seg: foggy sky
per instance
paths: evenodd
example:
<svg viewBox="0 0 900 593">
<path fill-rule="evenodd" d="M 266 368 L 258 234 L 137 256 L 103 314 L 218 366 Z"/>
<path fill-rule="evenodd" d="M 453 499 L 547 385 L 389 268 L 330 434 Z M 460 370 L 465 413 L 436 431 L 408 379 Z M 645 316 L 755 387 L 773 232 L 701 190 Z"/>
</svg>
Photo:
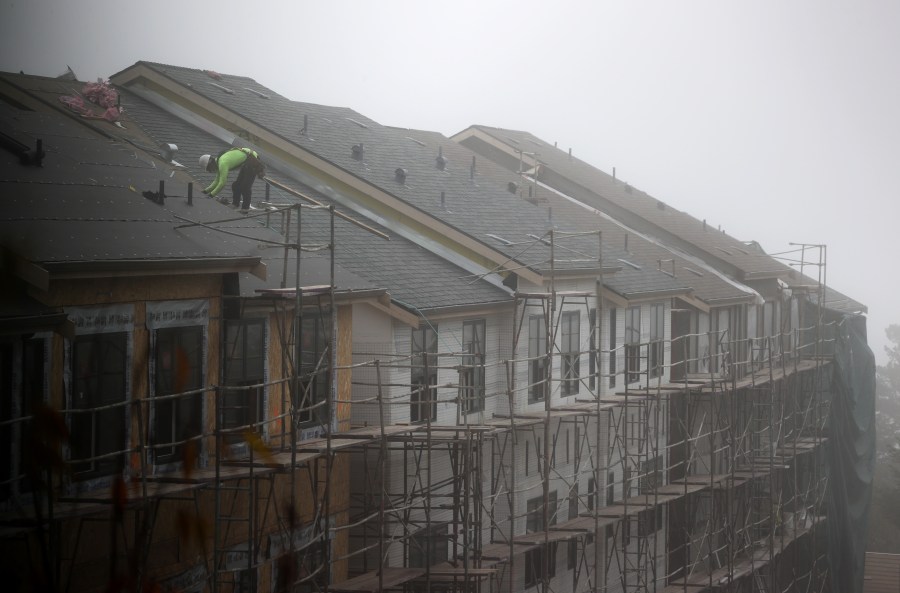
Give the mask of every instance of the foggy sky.
<svg viewBox="0 0 900 593">
<path fill-rule="evenodd" d="M 609 2 L 323 0 L 288 2 L 112 2 L 108 0 L 4 1 L 0 10 L 0 69 L 55 77 L 69 65 L 82 80 L 105 78 L 141 59 L 248 76 L 294 100 L 350 107 L 382 124 L 439 131 L 449 136 L 474 123 L 527 130 L 609 173 L 615 166 L 618 178 L 743 240 L 758 240 L 769 253 L 787 250 L 789 242 L 827 244 L 827 284 L 869 306 L 869 342 L 882 364 L 885 326 L 900 322 L 898 254 L 895 227 L 900 219 L 900 3 L 893 0 L 633 1 Z"/>
</svg>

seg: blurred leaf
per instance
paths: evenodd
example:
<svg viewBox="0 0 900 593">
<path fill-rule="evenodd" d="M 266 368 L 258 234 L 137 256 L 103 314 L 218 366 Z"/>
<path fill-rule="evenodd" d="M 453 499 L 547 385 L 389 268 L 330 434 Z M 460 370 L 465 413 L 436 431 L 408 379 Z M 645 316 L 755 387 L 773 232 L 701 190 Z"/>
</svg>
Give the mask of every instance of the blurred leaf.
<svg viewBox="0 0 900 593">
<path fill-rule="evenodd" d="M 192 369 L 189 358 L 183 347 L 179 346 L 175 348 L 175 369 L 174 378 L 175 392 L 181 392 L 185 391 L 190 379 Z"/>
<path fill-rule="evenodd" d="M 297 577 L 296 572 L 296 567 L 291 554 L 284 554 L 277 559 L 278 572 L 277 570 L 278 577 L 275 590 L 277 592 L 285 592 L 291 590 L 291 586 Z"/>
<path fill-rule="evenodd" d="M 117 517 L 120 517 L 124 512 L 127 501 L 127 489 L 124 481 L 121 476 L 116 476 L 111 488 L 112 500 L 114 510 Z"/>
<path fill-rule="evenodd" d="M 250 431 L 246 431 L 243 436 L 245 440 L 254 452 L 262 458 L 264 462 L 269 463 L 273 462 L 273 457 L 270 450 L 258 435 L 256 432 Z"/>
<path fill-rule="evenodd" d="M 193 440 L 188 440 L 182 448 L 183 462 L 183 467 L 184 475 L 188 478 L 190 478 L 195 470 L 198 453 L 198 448 L 197 441 Z"/>
</svg>

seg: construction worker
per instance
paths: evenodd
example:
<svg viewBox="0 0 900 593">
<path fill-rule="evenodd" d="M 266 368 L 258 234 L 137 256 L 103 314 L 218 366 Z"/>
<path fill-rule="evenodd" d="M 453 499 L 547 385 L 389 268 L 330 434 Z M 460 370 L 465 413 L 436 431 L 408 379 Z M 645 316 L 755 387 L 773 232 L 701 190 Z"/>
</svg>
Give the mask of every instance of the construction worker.
<svg viewBox="0 0 900 593">
<path fill-rule="evenodd" d="M 232 185 L 233 196 L 232 203 L 233 208 L 241 207 L 241 212 L 246 214 L 250 211 L 252 185 L 257 176 L 262 177 L 265 172 L 264 167 L 260 161 L 256 152 L 248 148 L 231 148 L 214 157 L 208 154 L 202 155 L 199 160 L 199 164 L 208 172 L 216 174 L 216 179 L 202 192 L 214 198 L 223 189 L 230 170 L 240 169 L 238 176 Z M 226 198 L 223 202 L 227 202 Z"/>
</svg>

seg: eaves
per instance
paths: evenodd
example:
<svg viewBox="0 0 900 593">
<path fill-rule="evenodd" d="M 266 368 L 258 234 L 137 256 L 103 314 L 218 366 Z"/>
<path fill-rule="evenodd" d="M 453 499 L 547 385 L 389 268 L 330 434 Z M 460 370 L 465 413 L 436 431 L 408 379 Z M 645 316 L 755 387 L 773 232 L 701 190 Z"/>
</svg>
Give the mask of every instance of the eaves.
<svg viewBox="0 0 900 593">
<path fill-rule="evenodd" d="M 372 289 L 370 290 L 335 290 L 334 295 L 335 305 L 351 305 L 364 304 L 372 307 L 384 313 L 392 318 L 400 321 L 414 328 L 419 328 L 419 317 L 393 301 L 385 289 Z M 255 304 L 254 308 L 258 309 L 265 303 L 270 303 L 275 300 L 282 301 L 295 301 L 297 297 L 296 289 L 257 289 L 258 296 L 245 298 L 245 303 Z M 319 305 L 322 294 L 327 294 L 327 287 L 319 287 L 315 290 L 309 290 L 301 287 L 301 298 L 304 305 Z"/>
<path fill-rule="evenodd" d="M 221 274 L 237 272 L 249 273 L 263 280 L 266 280 L 266 264 L 258 257 L 238 257 L 233 258 L 178 259 L 174 260 L 118 260 L 67 262 L 48 262 L 36 263 L 20 259 L 15 262 L 15 270 L 17 275 L 30 284 L 44 291 L 48 290 L 52 281 L 82 279 L 181 275 L 206 274 Z"/>
<path fill-rule="evenodd" d="M 511 296 L 509 300 L 496 301 L 488 303 L 478 303 L 421 309 L 412 307 L 411 310 L 415 312 L 423 319 L 434 321 L 439 321 L 463 318 L 471 318 L 492 315 L 499 313 L 506 313 L 510 311 L 515 301 Z M 411 306 L 403 304 L 410 308 Z"/>
</svg>

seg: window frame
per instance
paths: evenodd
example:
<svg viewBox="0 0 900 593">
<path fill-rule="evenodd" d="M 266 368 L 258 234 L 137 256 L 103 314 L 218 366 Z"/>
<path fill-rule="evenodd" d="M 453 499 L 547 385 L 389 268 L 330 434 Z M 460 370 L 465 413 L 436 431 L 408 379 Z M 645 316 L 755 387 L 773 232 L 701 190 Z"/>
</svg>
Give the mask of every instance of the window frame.
<svg viewBox="0 0 900 593">
<path fill-rule="evenodd" d="M 648 374 L 650 378 L 655 378 L 660 377 L 664 374 L 665 356 L 665 307 L 663 303 L 654 303 L 650 305 L 650 328 L 649 343 Z"/>
<path fill-rule="evenodd" d="M 562 311 L 560 319 L 560 354 L 560 366 L 561 374 L 560 391 L 562 396 L 571 396 L 579 393 L 580 381 L 580 311 Z"/>
<path fill-rule="evenodd" d="M 32 492 L 33 484 L 29 478 L 32 471 L 44 469 L 28 467 L 31 450 L 30 444 L 33 438 L 34 422 L 33 417 L 38 407 L 46 404 L 48 399 L 49 334 L 37 333 L 33 335 L 19 335 L 0 340 L 0 422 L 4 423 L 0 428 L 0 441 L 10 453 L 0 461 L 0 481 L 5 482 L 0 488 L 0 504 L 19 495 Z"/>
<path fill-rule="evenodd" d="M 438 366 L 437 362 L 438 342 L 438 326 L 433 324 L 423 324 L 418 328 L 412 329 L 410 346 L 411 352 L 411 362 L 410 377 L 413 388 L 410 394 L 410 423 L 436 422 L 437 418 L 437 384 Z M 430 416 L 426 416 L 430 409 Z"/>
<path fill-rule="evenodd" d="M 549 543 L 549 549 L 542 544 L 526 552 L 525 565 L 525 588 L 531 587 L 544 580 L 544 578 L 550 579 L 555 578 L 557 554 L 557 542 Z M 549 526 L 544 525 L 543 516 L 543 494 L 528 500 L 526 504 L 526 533 L 536 533 L 544 531 L 556 524 L 558 499 L 556 491 L 551 491 L 548 497 L 549 501 L 548 510 Z M 547 565 L 548 575 L 543 574 L 545 552 L 549 554 Z"/>
<path fill-rule="evenodd" d="M 462 327 L 462 352 L 469 356 L 464 356 L 459 373 L 459 382 L 461 409 L 463 414 L 482 412 L 485 408 L 485 394 L 486 382 L 485 377 L 486 321 L 483 317 L 479 319 L 465 320 Z"/>
<path fill-rule="evenodd" d="M 183 460 L 184 445 L 173 445 L 160 448 L 159 443 L 171 443 L 201 436 L 203 432 L 203 393 L 198 393 L 162 401 L 153 401 L 157 398 L 203 389 L 206 370 L 206 329 L 204 325 L 163 326 L 152 330 L 151 338 L 152 367 L 151 422 L 150 437 L 152 464 L 165 464 Z M 189 357 L 194 355 L 190 369 L 191 376 L 187 385 L 178 385 L 183 371 L 177 367 L 185 358 L 175 358 L 172 363 L 176 366 L 166 369 L 163 363 L 160 348 L 165 347 L 170 335 L 173 341 L 173 353 L 181 346 L 184 353 L 182 340 L 193 339 L 194 343 L 190 345 L 190 352 L 183 355 Z M 168 414 L 171 432 L 166 438 L 161 437 L 161 417 Z M 178 421 L 181 415 L 188 415 L 187 423 Z M 179 431 L 178 424 L 186 425 Z M 201 442 L 197 440 L 197 451 Z"/>
<path fill-rule="evenodd" d="M 255 430 L 257 425 L 265 420 L 265 410 L 266 390 L 264 385 L 267 365 L 268 322 L 266 318 L 242 318 L 225 320 L 223 332 L 222 371 L 224 388 L 217 409 L 216 428 L 230 431 L 242 427 Z M 259 327 L 259 346 L 260 354 L 249 357 L 244 354 L 254 345 L 249 342 L 255 337 L 247 330 L 252 327 Z M 233 445 L 238 444 L 244 440 L 242 435 L 236 432 L 230 432 L 225 435 L 226 442 Z M 235 348 L 240 348 L 239 352 L 232 352 L 232 341 Z M 232 331 L 238 333 L 232 340 Z M 247 389 L 228 389 L 233 388 L 249 388 Z"/>
<path fill-rule="evenodd" d="M 528 403 L 530 404 L 544 401 L 549 394 L 549 387 L 547 381 L 547 336 L 546 317 L 542 315 L 531 315 L 529 319 L 528 350 Z"/>
<path fill-rule="evenodd" d="M 634 383 L 640 380 L 641 368 L 640 344 L 641 340 L 641 308 L 639 305 L 626 308 L 625 331 L 625 335 L 624 340 L 626 364 L 625 362 L 626 384 Z"/>
<path fill-rule="evenodd" d="M 69 395 L 71 412 L 67 416 L 69 431 L 69 457 L 74 481 L 83 481 L 116 474 L 122 471 L 125 465 L 129 435 L 127 430 L 129 415 L 131 355 L 131 331 L 101 331 L 79 334 L 71 341 L 70 364 L 72 381 Z M 116 452 L 120 455 L 91 461 L 82 461 Z M 121 389 L 121 397 L 103 395 L 114 389 Z M 82 396 L 81 387 L 89 388 L 97 392 Z M 88 432 L 88 443 L 79 443 L 83 432 Z M 93 408 L 104 408 L 97 411 L 81 412 Z M 114 360 L 110 353 L 114 350 L 118 356 Z M 90 375 L 83 374 L 82 370 L 90 371 Z M 84 383 L 96 383 L 93 387 Z"/>
</svg>

